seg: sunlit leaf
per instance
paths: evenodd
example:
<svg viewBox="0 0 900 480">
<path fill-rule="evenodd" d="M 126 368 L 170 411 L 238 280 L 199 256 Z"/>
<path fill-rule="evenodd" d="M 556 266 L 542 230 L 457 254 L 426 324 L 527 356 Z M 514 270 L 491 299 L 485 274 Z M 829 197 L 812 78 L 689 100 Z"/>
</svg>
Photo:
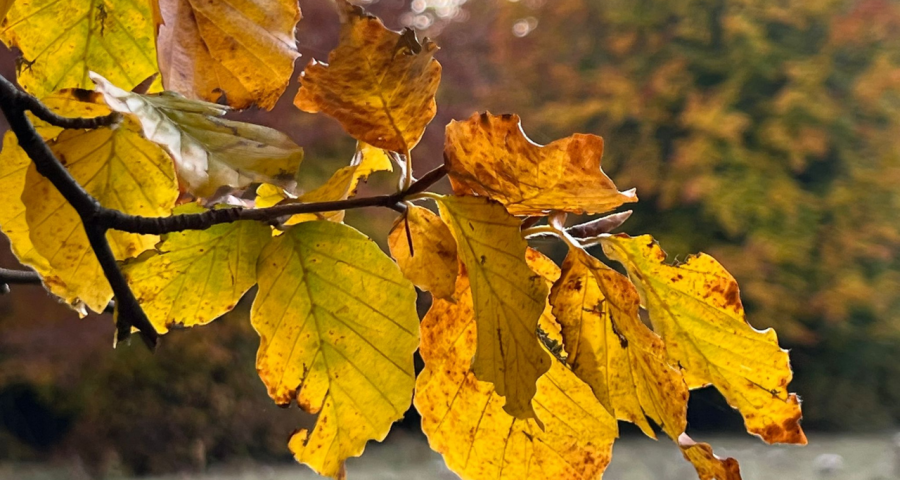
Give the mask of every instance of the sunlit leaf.
<svg viewBox="0 0 900 480">
<path fill-rule="evenodd" d="M 479 381 L 470 369 L 472 355 L 476 353 L 477 330 L 472 291 L 464 271 L 457 281 L 455 302 L 437 299 L 423 320 L 421 354 L 426 366 L 416 381 L 415 405 L 422 418 L 422 426 L 432 448 L 442 454 L 449 468 L 466 480 L 497 479 L 534 479 L 538 480 L 599 479 L 610 460 L 612 444 L 617 434 L 616 422 L 596 399 L 588 386 L 559 362 L 554 362 L 548 372 L 538 380 L 536 394 L 533 401 L 537 417 L 543 424 L 542 429 L 536 419 L 519 420 L 502 409 L 504 398 L 495 392 L 494 384 Z M 542 328 L 551 332 L 555 326 L 543 323 Z"/>
<path fill-rule="evenodd" d="M 40 98 L 64 88 L 92 88 L 89 72 L 97 72 L 123 88 L 130 89 L 158 71 L 156 56 L 156 29 L 160 21 L 153 0 L 108 0 L 100 2 L 93 0 L 16 0 L 0 28 L 0 39 L 10 47 L 17 47 L 22 53 L 17 79 L 20 85 L 31 94 Z M 153 88 L 159 89 L 158 79 Z"/>
<path fill-rule="evenodd" d="M 744 418 L 747 430 L 769 442 L 806 444 L 806 438 L 799 424 L 801 413 L 798 397 L 786 390 L 792 376 L 787 352 L 779 347 L 774 330 L 757 331 L 746 322 L 737 282 L 714 258 L 704 254 L 694 255 L 679 265 L 665 265 L 666 255 L 651 237 L 646 235 L 633 238 L 623 235 L 603 236 L 604 253 L 623 264 L 639 291 L 642 303 L 648 310 L 655 330 L 665 341 L 669 362 L 682 368 L 689 388 L 698 388 L 712 383 L 732 406 L 739 410 Z"/>
<path fill-rule="evenodd" d="M 237 302 L 257 281 L 257 260 L 262 249 L 271 236 L 271 229 L 262 222 L 240 221 L 232 223 L 216 225 L 206 230 L 192 230 L 168 234 L 156 249 L 125 265 L 123 271 L 133 292 L 158 333 L 164 333 L 174 327 L 189 327 L 206 324 L 233 309 Z M 177 213 L 197 213 L 205 210 L 194 205 L 178 208 Z"/>
<path fill-rule="evenodd" d="M 159 95 L 143 95 L 124 91 L 98 75 L 92 74 L 92 78 L 109 106 L 115 111 L 130 114 L 140 122 L 147 138 L 165 147 L 175 161 L 179 178 L 188 190 L 202 197 L 209 196 L 222 186 L 242 188 L 253 182 L 264 182 L 293 187 L 295 174 L 303 157 L 303 150 L 284 134 L 267 127 L 219 118 L 226 113 L 227 108 L 215 104 L 190 100 L 169 92 Z"/>
<path fill-rule="evenodd" d="M 636 423 L 649 437 L 656 437 L 645 416 L 650 418 L 674 439 L 685 431 L 688 391 L 680 372 L 667 364 L 663 341 L 641 322 L 638 315 L 639 297 L 633 285 L 624 277 L 580 249 L 571 249 L 562 267 L 562 275 L 551 291 L 550 299 L 555 317 L 562 327 L 562 336 L 568 363 L 576 375 L 590 385 L 598 399 L 618 419 Z"/>
<path fill-rule="evenodd" d="M 165 24 L 160 28 L 159 43 L 159 61 L 165 87 L 189 97 L 216 102 L 224 94 L 228 104 L 236 108 L 245 108 L 255 104 L 270 110 L 288 85 L 298 53 L 293 31 L 300 18 L 300 10 L 296 0 L 233 0 L 226 2 L 187 0 L 160 0 L 160 6 Z"/>
<path fill-rule="evenodd" d="M 106 127 L 93 130 L 66 130 L 49 144 L 55 155 L 81 185 L 104 206 L 134 215 L 163 216 L 170 214 L 178 195 L 172 160 L 159 146 L 142 138 L 138 124 L 127 124 L 113 128 Z M 22 201 L 26 207 L 25 215 L 34 249 L 47 260 L 55 275 L 63 281 L 65 286 L 50 284 L 51 291 L 73 304 L 80 301 L 96 312 L 103 311 L 113 294 L 91 247 L 78 214 L 51 183 L 32 166 L 28 169 Z M 115 257 L 121 260 L 134 257 L 155 245 L 159 238 L 151 235 L 140 235 L 111 230 L 107 235 Z"/>
<path fill-rule="evenodd" d="M 516 215 L 541 215 L 553 210 L 581 213 L 603 213 L 626 203 L 638 201 L 633 189 L 622 193 L 599 167 L 603 151 L 603 138 L 594 135 L 578 134 L 555 141 L 545 146 L 537 145 L 524 135 L 518 115 L 493 116 L 489 113 L 477 114 L 464 121 L 453 121 L 446 127 L 445 153 L 452 183 L 457 194 L 475 193 L 489 197 L 505 205 L 509 212 Z"/>
<path fill-rule="evenodd" d="M 392 254 L 406 277 L 422 289 L 431 292 L 436 298 L 450 298 L 454 292 L 458 268 L 457 245 L 447 225 L 436 215 L 429 210 L 421 207 L 412 206 L 395 222 L 387 240 Z"/>
<path fill-rule="evenodd" d="M 678 443 L 685 459 L 692 463 L 696 469 L 700 480 L 741 480 L 740 468 L 737 462 L 732 458 L 727 458 L 723 459 L 716 456 L 708 444 L 694 442 L 687 434 L 682 434 L 678 439 Z"/>
<path fill-rule="evenodd" d="M 320 414 L 313 431 L 304 429 L 292 435 L 289 446 L 298 461 L 308 464 L 320 474 L 335 477 L 343 475 L 343 463 L 346 458 L 361 455 L 367 440 L 384 440 L 393 422 L 401 418 L 410 404 L 414 382 L 413 354 L 418 344 L 418 319 L 415 306 L 416 294 L 413 286 L 374 242 L 348 226 L 328 221 L 312 221 L 290 227 L 283 235 L 273 238 L 261 254 L 258 266 L 259 291 L 253 305 L 251 320 L 261 339 L 256 367 L 272 398 L 282 406 L 295 400 L 307 412 Z"/>
<path fill-rule="evenodd" d="M 441 215 L 450 226 L 459 246 L 459 255 L 467 270 L 473 292 L 475 315 L 478 332 L 478 347 L 471 365 L 478 380 L 494 383 L 497 394 L 506 398 L 504 410 L 517 418 L 525 419 L 536 417 L 531 401 L 536 391 L 535 381 L 550 368 L 550 357 L 541 347 L 536 336 L 538 320 L 544 310 L 548 289 L 543 280 L 528 267 L 525 260 L 526 243 L 520 235 L 520 221 L 506 212 L 502 205 L 485 198 L 471 197 L 444 197 L 439 203 Z"/>
<path fill-rule="evenodd" d="M 404 153 L 416 145 L 437 111 L 434 96 L 440 81 L 441 66 L 433 57 L 438 47 L 427 39 L 420 44 L 412 30 L 396 32 L 387 29 L 379 19 L 367 15 L 361 8 L 352 6 L 344 0 L 337 0 L 343 21 L 339 45 L 329 54 L 328 65 L 314 61 L 307 66 L 301 77 L 301 87 L 293 103 L 302 110 L 313 113 L 321 111 L 337 119 L 348 133 L 357 139 L 377 147 Z"/>
</svg>

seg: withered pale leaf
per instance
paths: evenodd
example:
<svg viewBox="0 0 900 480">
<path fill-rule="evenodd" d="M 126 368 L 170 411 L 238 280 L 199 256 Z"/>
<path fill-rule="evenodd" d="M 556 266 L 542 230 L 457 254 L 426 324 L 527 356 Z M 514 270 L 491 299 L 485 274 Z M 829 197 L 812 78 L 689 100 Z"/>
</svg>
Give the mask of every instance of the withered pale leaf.
<svg viewBox="0 0 900 480">
<path fill-rule="evenodd" d="M 174 160 L 179 178 L 188 190 L 201 197 L 209 197 L 221 186 L 244 188 L 252 182 L 265 182 L 292 188 L 297 170 L 303 158 L 303 151 L 285 134 L 267 127 L 219 118 L 226 113 L 227 108 L 216 104 L 191 100 L 170 92 L 157 95 L 145 95 L 128 92 L 119 88 L 97 74 L 90 74 L 108 105 L 115 111 L 128 114 L 140 122 L 146 138 L 166 148 Z"/>
<path fill-rule="evenodd" d="M 798 397 L 786 390 L 792 376 L 787 352 L 780 348 L 774 330 L 757 331 L 745 319 L 737 282 L 716 260 L 705 254 L 691 256 L 683 264 L 665 265 L 666 254 L 649 235 L 631 238 L 621 234 L 601 237 L 605 254 L 624 265 L 640 294 L 642 304 L 648 309 L 655 330 L 665 341 L 669 364 L 681 366 L 689 389 L 712 384 L 721 392 L 731 406 L 739 410 L 743 416 L 747 430 L 770 443 L 806 444 L 806 438 L 799 424 L 801 413 Z"/>
<path fill-rule="evenodd" d="M 158 43 L 160 68 L 166 89 L 180 93 L 186 96 L 214 102 L 223 96 L 232 107 L 242 109 L 255 104 L 271 110 L 288 85 L 298 53 L 294 33 L 295 27 L 301 16 L 297 0 L 231 0 L 227 2 L 192 0 L 159 0 L 164 22 L 160 29 Z"/>
<path fill-rule="evenodd" d="M 297 460 L 310 466 L 320 474 L 335 477 L 342 476 L 344 459 L 361 454 L 368 440 L 384 440 L 393 422 L 401 418 L 410 404 L 414 382 L 413 353 L 418 346 L 419 336 L 415 288 L 373 241 L 346 225 L 325 221 L 312 221 L 289 227 L 284 234 L 273 238 L 263 251 L 258 264 L 259 291 L 252 307 L 251 321 L 261 338 L 257 361 L 257 369 L 272 398 L 282 406 L 295 400 L 307 412 L 320 414 L 313 430 L 302 429 L 292 436 L 289 445 Z"/>
<path fill-rule="evenodd" d="M 163 334 L 173 327 L 189 327 L 206 324 L 233 309 L 242 296 L 257 282 L 256 268 L 260 252 L 271 237 L 271 228 L 263 223 L 252 221 L 240 221 L 232 223 L 216 225 L 206 230 L 191 230 L 168 234 L 153 252 L 148 252 L 123 266 L 122 270 L 132 290 L 157 332 Z M 205 209 L 193 204 L 177 208 L 176 213 L 202 213 Z"/>
<path fill-rule="evenodd" d="M 553 286 L 550 296 L 553 313 L 561 325 L 563 344 L 567 354 L 567 362 L 577 376 L 590 385 L 598 399 L 618 419 L 636 423 L 647 436 L 656 437 L 645 417 L 649 417 L 674 440 L 685 431 L 688 391 L 680 372 L 667 363 L 663 341 L 640 321 L 638 314 L 640 300 L 637 292 L 630 281 L 581 249 L 572 248 L 563 264 L 561 278 Z"/>
<path fill-rule="evenodd" d="M 518 115 L 495 116 L 488 113 L 476 114 L 464 121 L 453 121 L 446 128 L 445 155 L 451 181 L 457 194 L 476 194 L 489 197 L 503 204 L 512 215 L 544 215 L 553 210 L 580 213 L 603 213 L 624 204 L 637 201 L 634 189 L 621 193 L 600 168 L 600 163 L 603 152 L 603 138 L 594 135 L 578 134 L 541 146 L 528 139 L 522 130 Z"/>
<path fill-rule="evenodd" d="M 478 380 L 493 383 L 497 394 L 506 398 L 505 411 L 519 419 L 536 418 L 531 400 L 536 391 L 536 382 L 550 367 L 550 357 L 541 347 L 536 335 L 538 320 L 544 310 L 549 289 L 544 281 L 528 267 L 525 258 L 527 244 L 520 235 L 520 221 L 508 213 L 500 204 L 486 198 L 472 197 L 443 197 L 439 203 L 440 214 L 451 228 L 458 245 L 459 255 L 467 270 L 473 294 L 476 323 L 478 330 L 478 347 L 471 365 Z"/>
<path fill-rule="evenodd" d="M 406 277 L 422 289 L 431 292 L 436 298 L 450 298 L 454 292 L 458 268 L 457 245 L 448 226 L 436 215 L 426 208 L 411 206 L 404 215 L 397 219 L 388 237 L 388 244 L 391 252 Z"/>
<path fill-rule="evenodd" d="M 441 65 L 432 57 L 439 47 L 426 39 L 420 45 L 412 30 L 397 32 L 388 30 L 381 21 L 343 0 L 336 0 L 342 12 L 343 22 L 339 44 L 329 55 L 328 65 L 314 61 L 307 66 L 300 79 L 301 87 L 293 103 L 302 110 L 313 113 L 321 111 L 338 120 L 349 134 L 359 140 L 380 148 L 405 153 L 416 145 L 436 112 L 435 94 L 440 81 Z"/>
</svg>

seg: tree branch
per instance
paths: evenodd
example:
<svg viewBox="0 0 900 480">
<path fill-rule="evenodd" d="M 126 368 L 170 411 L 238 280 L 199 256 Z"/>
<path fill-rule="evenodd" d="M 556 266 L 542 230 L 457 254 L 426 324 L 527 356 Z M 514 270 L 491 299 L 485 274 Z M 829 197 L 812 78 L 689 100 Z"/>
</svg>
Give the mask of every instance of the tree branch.
<svg viewBox="0 0 900 480">
<path fill-rule="evenodd" d="M 42 285 L 42 277 L 36 272 L 28 270 L 19 270 L 0 268 L 0 294 L 8 293 L 9 289 L 9 285 Z M 113 313 L 115 308 L 115 302 L 111 301 L 105 308 L 103 313 Z"/>
</svg>

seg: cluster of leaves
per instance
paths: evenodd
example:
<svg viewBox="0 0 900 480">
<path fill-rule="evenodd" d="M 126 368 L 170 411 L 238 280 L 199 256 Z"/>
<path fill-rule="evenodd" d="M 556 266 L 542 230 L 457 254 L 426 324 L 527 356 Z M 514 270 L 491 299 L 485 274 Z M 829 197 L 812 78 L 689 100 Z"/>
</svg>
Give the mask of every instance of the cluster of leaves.
<svg viewBox="0 0 900 480">
<path fill-rule="evenodd" d="M 740 479 L 737 461 L 715 457 L 708 445 L 694 442 L 685 434 L 688 391 L 713 384 L 743 416 L 748 431 L 771 443 L 805 443 L 798 397 L 786 391 L 792 371 L 773 331 L 756 331 L 746 322 L 736 281 L 718 262 L 703 253 L 673 266 L 651 237 L 607 233 L 623 216 L 609 217 L 566 229 L 566 213 L 598 215 L 638 200 L 633 190 L 621 192 L 599 167 L 605 143 L 595 135 L 576 134 L 540 147 L 524 136 L 518 116 L 481 114 L 447 125 L 444 156 L 454 195 L 426 193 L 413 176 L 411 153 L 437 110 L 434 98 L 442 74 L 432 41 L 419 42 L 411 31 L 395 32 L 344 0 L 336 2 L 342 22 L 340 43 L 325 62 L 307 65 L 294 103 L 300 110 L 333 116 L 359 144 L 357 156 L 319 188 L 302 194 L 294 186 L 303 151 L 279 131 L 222 118 L 229 107 L 272 107 L 286 87 L 296 55 L 292 33 L 301 14 L 295 2 L 276 0 L 261 3 L 117 2 L 17 0 L 4 19 L 3 41 L 22 50 L 19 84 L 52 111 L 65 117 L 94 118 L 112 115 L 116 122 L 90 129 L 62 129 L 33 117 L 32 124 L 62 166 L 99 204 L 134 216 L 188 219 L 231 208 L 232 216 L 205 229 L 175 228 L 161 238 L 124 223 L 107 235 L 128 285 L 157 332 L 205 324 L 230 311 L 251 287 L 259 285 L 249 320 L 261 338 L 256 367 L 274 402 L 318 414 L 314 428 L 295 431 L 288 444 L 297 459 L 325 476 L 344 477 L 344 460 L 361 454 L 368 440 L 382 440 L 414 399 L 427 437 L 452 470 L 467 478 L 596 478 L 608 464 L 619 420 L 633 422 L 654 439 L 653 423 L 673 440 L 703 479 Z M 84 217 L 37 168 L 10 133 L 0 154 L 0 225 L 21 261 L 38 271 L 48 289 L 76 308 L 102 312 L 114 295 L 110 279 L 98 260 Z M 393 261 L 372 240 L 343 223 L 342 207 L 385 206 L 402 212 L 388 238 Z M 373 172 L 393 170 L 392 160 L 400 170 L 399 192 L 382 198 L 396 203 L 352 201 L 358 182 Z M 570 250 L 561 268 L 528 245 L 527 239 L 541 234 L 560 238 Z M 435 301 L 420 325 L 414 285 L 431 293 Z M 594 245 L 625 268 L 627 278 L 587 252 Z M 418 348 L 426 364 L 416 379 L 412 356 Z M 648 312 L 653 331 L 640 320 L 641 306 Z M 435 201 L 439 214 L 413 203 Z M 41 19 L 61 23 L 59 29 L 42 28 Z"/>
</svg>

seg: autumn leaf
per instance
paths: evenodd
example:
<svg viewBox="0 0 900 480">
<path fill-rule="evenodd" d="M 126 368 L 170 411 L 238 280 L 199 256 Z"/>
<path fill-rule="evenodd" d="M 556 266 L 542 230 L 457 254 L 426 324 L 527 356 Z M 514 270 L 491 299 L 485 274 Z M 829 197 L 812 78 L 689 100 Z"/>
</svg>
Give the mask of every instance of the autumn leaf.
<svg viewBox="0 0 900 480">
<path fill-rule="evenodd" d="M 189 327 L 206 324 L 233 309 L 237 302 L 257 281 L 256 271 L 259 254 L 271 236 L 271 228 L 261 222 L 239 221 L 233 223 L 216 225 L 206 230 L 192 230 L 168 234 L 156 249 L 123 266 L 123 272 L 132 290 L 157 332 L 162 334 L 174 327 Z M 206 211 L 193 203 L 177 209 L 175 213 L 198 213 Z"/>
<path fill-rule="evenodd" d="M 50 148 L 76 181 L 104 206 L 130 214 L 152 217 L 170 215 L 178 194 L 171 158 L 158 145 L 141 138 L 139 125 L 131 124 L 112 128 L 106 127 L 93 130 L 66 130 L 50 143 Z M 103 312 L 113 295 L 112 291 L 94 254 L 78 214 L 52 184 L 32 166 L 28 167 L 22 201 L 26 207 L 25 215 L 31 240 L 36 251 L 47 260 L 54 273 L 64 284 L 47 283 L 51 290 L 72 305 L 81 302 L 96 312 Z M 155 245 L 158 240 L 157 236 L 132 234 L 113 230 L 107 234 L 114 256 L 120 260 L 134 257 Z"/>
<path fill-rule="evenodd" d="M 302 85 L 293 103 L 300 109 L 312 113 L 322 111 L 338 120 L 347 132 L 356 139 L 380 148 L 406 153 L 418 143 L 427 125 L 436 113 L 435 94 L 440 81 L 441 65 L 432 57 L 439 47 L 427 40 L 420 44 L 411 29 L 400 32 L 389 31 L 378 18 L 366 14 L 361 8 L 353 6 L 344 0 L 337 0 L 343 21 L 339 44 L 329 55 L 328 64 L 313 61 L 307 66 L 300 79 Z"/>
<path fill-rule="evenodd" d="M 459 195 L 474 193 L 491 198 L 503 204 L 512 215 L 544 215 L 553 210 L 580 213 L 603 213 L 623 204 L 638 201 L 634 191 L 619 192 L 614 184 L 601 170 L 600 163 L 603 152 L 603 138 L 594 135 L 578 134 L 541 146 L 534 143 L 523 133 L 519 117 L 515 115 L 494 115 L 485 113 L 472 115 L 468 120 L 451 122 L 446 128 L 445 157 L 454 191 Z"/>
<path fill-rule="evenodd" d="M 262 252 L 258 265 L 259 291 L 252 307 L 251 321 L 261 338 L 256 367 L 272 398 L 282 406 L 295 400 L 307 412 L 320 414 L 312 432 L 304 428 L 292 436 L 289 445 L 297 460 L 307 464 L 320 474 L 335 477 L 343 476 L 345 458 L 361 455 L 367 440 L 384 440 L 393 422 L 401 418 L 410 404 L 414 381 L 413 354 L 418 344 L 418 319 L 415 307 L 416 290 L 374 242 L 348 226 L 328 221 L 312 221 L 288 228 L 285 234 L 272 239 Z"/>
<path fill-rule="evenodd" d="M 689 389 L 712 384 L 721 392 L 731 406 L 739 410 L 743 416 L 747 430 L 770 443 L 787 443 L 806 444 L 806 438 L 799 424 L 801 416 L 799 398 L 785 389 L 792 378 L 787 352 L 779 347 L 774 330 L 757 331 L 746 322 L 737 283 L 729 273 L 710 256 L 703 254 L 695 255 L 678 265 L 664 265 L 666 255 L 651 237 L 646 235 L 633 238 L 623 235 L 601 236 L 604 251 L 609 257 L 623 264 L 639 291 L 642 303 L 648 310 L 655 330 L 665 341 L 669 363 L 682 367 Z"/>
<path fill-rule="evenodd" d="M 711 447 L 707 444 L 694 442 L 688 435 L 682 434 L 677 441 L 685 459 L 692 463 L 697 471 L 700 480 L 741 480 L 740 468 L 737 462 L 732 458 L 728 458 L 722 459 L 713 454 Z"/>
<path fill-rule="evenodd" d="M 638 311 L 640 299 L 633 285 L 624 277 L 579 248 L 571 248 L 562 268 L 562 274 L 551 290 L 550 300 L 556 320 L 561 324 L 563 344 L 567 354 L 567 362 L 575 374 L 589 385 L 600 402 L 618 419 L 634 423 L 651 438 L 656 438 L 652 428 L 645 417 L 649 417 L 674 440 L 685 431 L 688 391 L 680 372 L 667 363 L 663 341 L 640 321 Z"/>
<path fill-rule="evenodd" d="M 23 53 L 17 79 L 24 89 L 39 99 L 64 88 L 92 88 L 89 72 L 96 72 L 126 89 L 131 89 L 158 71 L 156 56 L 156 31 L 159 21 L 153 2 L 149 0 L 108 0 L 101 2 L 90 0 L 16 0 L 0 28 L 0 37 L 7 46 L 17 48 Z M 159 90 L 158 79 L 152 88 Z"/>
<path fill-rule="evenodd" d="M 223 95 L 232 107 L 242 109 L 255 104 L 270 110 L 287 87 L 292 74 L 295 60 L 298 56 L 294 31 L 301 16 L 297 0 L 232 0 L 228 2 L 208 2 L 193 0 L 160 0 L 160 6 L 164 21 L 159 33 L 159 61 L 165 87 L 189 97 L 215 102 Z"/>
<path fill-rule="evenodd" d="M 431 447 L 442 455 L 449 468 L 466 480 L 497 479 L 533 479 L 538 480 L 599 479 L 610 460 L 612 444 L 618 434 L 615 420 L 595 398 L 589 387 L 559 362 L 554 362 L 547 373 L 538 380 L 534 403 L 537 419 L 519 419 L 502 410 L 503 400 L 492 384 L 479 381 L 470 368 L 472 355 L 476 352 L 478 326 L 468 277 L 463 270 L 456 284 L 455 303 L 437 298 L 422 322 L 422 343 L 420 351 L 426 366 L 416 381 L 415 405 L 422 418 L 422 426 Z M 553 332 L 554 326 L 544 321 L 542 328 Z M 538 418 L 545 428 L 539 427 Z"/>
<path fill-rule="evenodd" d="M 5 18 L 8 12 L 12 6 L 15 0 L 0 0 L 0 23 Z"/>
<path fill-rule="evenodd" d="M 550 368 L 550 357 L 541 347 L 536 336 L 538 320 L 545 307 L 548 289 L 541 278 L 530 270 L 525 260 L 526 243 L 520 235 L 520 221 L 506 212 L 502 205 L 485 198 L 471 197 L 444 197 L 439 201 L 440 214 L 450 226 L 459 247 L 459 255 L 467 270 L 473 293 L 475 315 L 478 332 L 478 347 L 471 365 L 478 380 L 493 383 L 497 394 L 506 398 L 504 410 L 515 417 L 521 419 L 536 418 L 531 400 L 536 391 L 535 381 Z"/>
<path fill-rule="evenodd" d="M 293 188 L 296 172 L 303 157 L 303 150 L 284 134 L 266 127 L 218 118 L 226 113 L 227 108 L 216 104 L 191 100 L 169 92 L 158 95 L 143 95 L 124 91 L 97 74 L 92 74 L 92 78 L 108 105 L 115 111 L 128 114 L 141 123 L 146 138 L 166 148 L 174 160 L 179 178 L 189 191 L 201 197 L 211 196 L 221 185 L 242 188 L 253 182 L 265 182 Z"/>
<path fill-rule="evenodd" d="M 411 205 L 405 214 L 394 223 L 388 238 L 388 243 L 391 254 L 397 262 L 404 275 L 420 288 L 430 292 L 437 298 L 450 298 L 454 293 L 458 268 L 457 245 L 448 226 L 436 215 L 427 209 Z"/>
</svg>

